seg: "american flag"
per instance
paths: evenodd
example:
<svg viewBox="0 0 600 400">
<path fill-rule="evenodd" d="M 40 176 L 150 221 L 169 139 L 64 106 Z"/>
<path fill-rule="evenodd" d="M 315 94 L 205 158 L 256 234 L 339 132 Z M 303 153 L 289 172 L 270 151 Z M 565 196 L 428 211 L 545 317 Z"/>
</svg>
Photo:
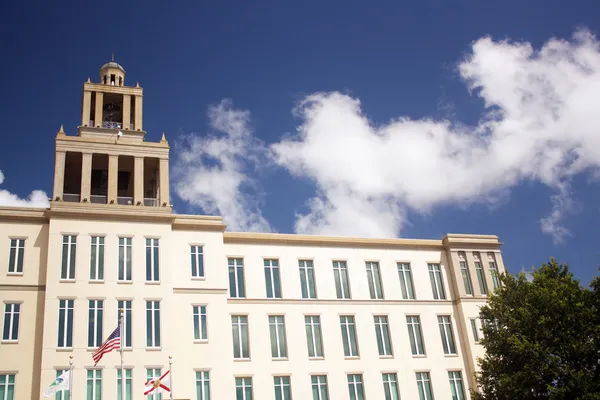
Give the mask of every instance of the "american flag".
<svg viewBox="0 0 600 400">
<path fill-rule="evenodd" d="M 92 356 L 95 362 L 94 367 L 97 364 L 105 353 L 108 353 L 115 349 L 119 349 L 121 344 L 120 330 L 120 326 L 118 326 L 102 345 L 97 348 L 92 354 Z"/>
</svg>

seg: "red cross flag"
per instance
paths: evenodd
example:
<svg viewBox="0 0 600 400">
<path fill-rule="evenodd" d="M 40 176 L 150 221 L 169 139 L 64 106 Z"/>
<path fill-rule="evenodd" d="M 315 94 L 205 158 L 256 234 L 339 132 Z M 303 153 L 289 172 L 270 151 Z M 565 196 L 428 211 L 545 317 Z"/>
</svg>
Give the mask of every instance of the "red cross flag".
<svg viewBox="0 0 600 400">
<path fill-rule="evenodd" d="M 152 394 L 156 392 L 161 393 L 171 393 L 171 381 L 170 370 L 159 377 L 148 381 L 145 383 L 145 387 L 144 396 Z"/>
</svg>

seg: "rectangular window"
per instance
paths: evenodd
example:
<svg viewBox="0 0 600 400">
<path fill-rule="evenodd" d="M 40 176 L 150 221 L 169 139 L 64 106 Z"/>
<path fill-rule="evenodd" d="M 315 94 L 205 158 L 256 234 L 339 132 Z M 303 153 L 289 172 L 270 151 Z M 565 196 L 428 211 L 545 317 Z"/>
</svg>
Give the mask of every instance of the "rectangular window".
<svg viewBox="0 0 600 400">
<path fill-rule="evenodd" d="M 488 253 L 489 268 L 490 272 L 492 278 L 493 288 L 496 289 L 500 286 L 500 282 L 494 254 L 492 253 Z"/>
<path fill-rule="evenodd" d="M 450 316 L 446 315 L 438 316 L 438 322 L 442 343 L 445 356 L 446 355 L 456 355 L 456 348 L 454 339 L 452 326 Z"/>
<path fill-rule="evenodd" d="M 70 400 L 70 391 L 68 387 L 67 386 L 66 390 L 58 392 L 55 395 L 55 400 Z M 56 370 L 56 376 L 57 378 L 64 373 L 68 371 L 68 369 L 64 369 L 66 370 Z M 4 399 L 3 398 L 0 392 L 0 399 Z"/>
<path fill-rule="evenodd" d="M 10 274 L 22 274 L 23 272 L 24 249 L 25 243 L 25 239 L 10 239 L 9 259 L 8 272 Z"/>
<path fill-rule="evenodd" d="M 430 278 L 433 294 L 434 299 L 444 299 L 446 298 L 444 286 L 442 276 L 441 268 L 440 264 L 433 264 L 429 263 L 428 266 Z"/>
<path fill-rule="evenodd" d="M 232 327 L 233 343 L 234 359 L 250 359 L 249 344 L 248 316 L 235 316 L 235 315 L 231 317 L 232 319 Z"/>
<path fill-rule="evenodd" d="M 87 369 L 87 400 L 102 400 L 102 369 Z"/>
<path fill-rule="evenodd" d="M 287 358 L 287 345 L 285 329 L 285 320 L 284 316 L 275 316 L 271 315 L 269 318 L 269 322 L 271 345 L 272 358 Z"/>
<path fill-rule="evenodd" d="M 369 287 L 370 295 L 371 299 L 383 299 L 383 292 L 380 271 L 379 267 L 379 263 L 375 262 L 367 262 L 366 265 L 367 275 Z"/>
<path fill-rule="evenodd" d="M 203 252 L 203 246 L 195 245 L 190 245 L 191 261 L 191 276 L 194 278 L 201 278 L 205 277 L 204 269 Z"/>
<path fill-rule="evenodd" d="M 161 347 L 160 322 L 160 302 L 156 300 L 152 301 L 146 301 L 146 347 L 153 348 L 157 348 Z"/>
<path fill-rule="evenodd" d="M 301 286 L 302 298 L 309 299 L 316 299 L 316 288 L 314 270 L 313 261 L 309 260 L 299 260 L 299 267 Z"/>
<path fill-rule="evenodd" d="M 464 252 L 459 252 L 458 256 L 459 258 L 459 262 L 465 290 L 466 295 L 473 296 L 472 284 L 467 262 L 466 257 Z"/>
<path fill-rule="evenodd" d="M 148 381 L 159 378 L 162 374 L 161 369 L 159 368 L 148 368 L 147 371 L 147 381 Z M 155 390 L 154 394 L 151 394 L 147 396 L 147 400 L 162 400 L 162 394 Z"/>
<path fill-rule="evenodd" d="M 391 356 L 393 355 L 390 337 L 388 318 L 387 316 L 374 316 L 375 329 L 376 333 L 378 349 L 380 356 Z"/>
<path fill-rule="evenodd" d="M 206 306 L 193 305 L 193 313 L 194 335 L 194 340 L 199 341 L 204 341 L 208 340 L 207 329 L 207 315 Z"/>
<path fill-rule="evenodd" d="M 103 340 L 102 334 L 103 328 L 103 300 L 89 300 L 88 313 L 88 348 L 97 348 L 102 344 Z"/>
<path fill-rule="evenodd" d="M 245 296 L 244 270 L 243 263 L 243 259 L 239 258 L 229 258 L 228 261 L 229 276 L 229 280 L 230 298 L 244 298 Z"/>
<path fill-rule="evenodd" d="M 359 355 L 357 339 L 355 321 L 353 316 L 340 316 L 340 321 L 342 337 L 343 340 L 344 354 L 347 357 L 358 357 Z"/>
<path fill-rule="evenodd" d="M 305 316 L 305 327 L 307 339 L 308 353 L 309 357 L 323 357 L 323 349 L 321 329 L 320 320 L 320 316 Z"/>
<path fill-rule="evenodd" d="M 290 400 L 292 399 L 291 395 L 291 391 L 290 376 L 274 376 L 274 382 L 275 400 Z"/>
<path fill-rule="evenodd" d="M 62 248 L 61 280 L 74 280 L 75 278 L 76 245 L 76 236 L 72 235 L 63 235 Z"/>
<path fill-rule="evenodd" d="M 120 237 L 119 240 L 118 270 L 118 281 L 125 281 L 127 282 L 132 281 L 132 238 L 124 237 Z"/>
<path fill-rule="evenodd" d="M 128 348 L 132 347 L 132 300 L 118 300 L 117 309 L 118 316 L 120 319 L 120 311 L 123 310 L 123 334 L 123 347 Z"/>
<path fill-rule="evenodd" d="M 329 398 L 328 394 L 327 375 L 312 375 L 311 378 L 312 390 L 313 396 L 313 400 L 328 400 Z"/>
<path fill-rule="evenodd" d="M 196 400 L 210 400 L 210 378 L 209 371 L 196 371 Z"/>
<path fill-rule="evenodd" d="M 410 264 L 408 263 L 397 263 L 398 272 L 401 286 L 402 299 L 415 299 L 415 295 Z"/>
<path fill-rule="evenodd" d="M 460 371 L 448 371 L 448 374 L 451 388 L 452 400 L 465 400 L 465 393 L 463 384 L 462 379 L 462 375 Z"/>
<path fill-rule="evenodd" d="M 5 341 L 18 341 L 19 333 L 19 326 L 20 318 L 21 304 L 15 303 L 5 303 L 4 322 L 2 340 Z"/>
<path fill-rule="evenodd" d="M 429 372 L 417 372 L 416 377 L 419 394 L 419 400 L 433 400 L 433 394 L 431 384 L 430 376 Z"/>
<path fill-rule="evenodd" d="M 397 380 L 397 373 L 383 373 L 382 376 L 385 396 L 385 400 L 400 400 L 400 396 L 399 391 Z"/>
<path fill-rule="evenodd" d="M 266 294 L 267 298 L 281 298 L 281 289 L 280 274 L 279 269 L 278 260 L 274 259 L 264 260 L 264 269 L 266 289 Z"/>
<path fill-rule="evenodd" d="M 479 253 L 474 253 L 474 257 L 475 259 L 474 263 L 480 289 L 481 296 L 482 295 L 486 295 L 487 293 L 487 286 L 485 277 L 484 273 L 480 259 Z"/>
<path fill-rule="evenodd" d="M 346 262 L 342 261 L 333 261 L 334 279 L 335 279 L 336 293 L 338 299 L 351 299 L 350 291 L 348 273 Z"/>
<path fill-rule="evenodd" d="M 406 316 L 409 338 L 410 339 L 411 351 L 413 355 L 425 355 L 425 351 L 422 334 L 420 323 L 420 316 Z"/>
<path fill-rule="evenodd" d="M 475 318 L 471 318 L 473 319 L 470 319 L 471 326 L 474 340 L 475 343 L 478 343 L 480 340 L 479 329 L 477 323 L 477 319 Z"/>
<path fill-rule="evenodd" d="M 160 281 L 159 270 L 159 239 L 154 239 L 146 238 L 146 281 L 151 282 L 156 282 Z"/>
<path fill-rule="evenodd" d="M 132 369 L 125 368 L 125 378 L 124 376 L 125 384 L 125 400 L 132 400 Z M 122 390 L 122 383 L 123 381 L 122 376 L 122 372 L 120 368 L 117 368 L 117 397 L 116 395 L 117 400 L 121 400 L 123 391 Z"/>
<path fill-rule="evenodd" d="M 14 391 L 15 393 L 15 374 L 0 374 L 0 400 L 15 400 Z"/>
<path fill-rule="evenodd" d="M 89 279 L 97 281 L 100 280 L 104 280 L 104 237 L 92 236 L 91 239 L 91 246 L 90 271 L 90 275 Z"/>
<path fill-rule="evenodd" d="M 347 377 L 348 382 L 349 396 L 350 400 L 364 400 L 364 391 L 362 374 L 348 374 Z"/>
<path fill-rule="evenodd" d="M 59 309 L 58 332 L 58 340 L 57 347 L 62 348 L 73 348 L 73 322 L 74 304 L 74 300 L 70 299 L 68 300 L 59 300 Z"/>
<path fill-rule="evenodd" d="M 236 387 L 236 400 L 253 400 L 252 385 L 252 377 L 238 377 L 235 379 Z"/>
</svg>

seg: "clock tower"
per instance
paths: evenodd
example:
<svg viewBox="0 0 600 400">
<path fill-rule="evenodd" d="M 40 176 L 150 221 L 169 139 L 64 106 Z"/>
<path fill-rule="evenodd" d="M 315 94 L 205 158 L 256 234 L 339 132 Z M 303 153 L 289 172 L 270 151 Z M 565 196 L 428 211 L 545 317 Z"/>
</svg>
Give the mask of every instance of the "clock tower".
<svg viewBox="0 0 600 400">
<path fill-rule="evenodd" d="M 51 208 L 73 207 L 87 209 L 132 212 L 132 206 L 153 213 L 171 212 L 171 204 L 169 196 L 169 146 L 164 134 L 159 142 L 146 142 L 142 124 L 143 100 L 143 90 L 139 85 L 125 86 L 125 69 L 112 59 L 100 68 L 98 82 L 84 82 L 81 112 L 81 122 L 77 129 L 77 135 L 67 135 L 62 126 L 55 139 L 55 158 L 54 187 Z"/>
</svg>

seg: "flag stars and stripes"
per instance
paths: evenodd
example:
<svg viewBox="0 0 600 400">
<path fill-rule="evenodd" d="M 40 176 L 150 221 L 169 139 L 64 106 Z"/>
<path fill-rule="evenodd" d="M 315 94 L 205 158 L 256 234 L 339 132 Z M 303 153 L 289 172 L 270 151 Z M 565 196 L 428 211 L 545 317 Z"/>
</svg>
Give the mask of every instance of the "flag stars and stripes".
<svg viewBox="0 0 600 400">
<path fill-rule="evenodd" d="M 118 326 L 106 340 L 103 344 L 96 349 L 92 354 L 95 363 L 94 366 L 99 362 L 103 355 L 112 351 L 112 350 L 119 349 L 121 345 L 121 335 L 120 326 Z"/>
</svg>

